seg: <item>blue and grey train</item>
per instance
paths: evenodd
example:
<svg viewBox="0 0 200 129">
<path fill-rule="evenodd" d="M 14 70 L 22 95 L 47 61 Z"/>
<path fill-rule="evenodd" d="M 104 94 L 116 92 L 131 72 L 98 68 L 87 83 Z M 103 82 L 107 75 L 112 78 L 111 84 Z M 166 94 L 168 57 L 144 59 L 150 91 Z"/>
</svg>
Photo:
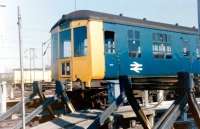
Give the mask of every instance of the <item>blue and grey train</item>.
<svg viewBox="0 0 200 129">
<path fill-rule="evenodd" d="M 95 82 L 99 80 L 116 79 L 121 75 L 126 75 L 134 77 L 146 77 L 169 76 L 174 76 L 178 72 L 183 71 L 198 74 L 200 73 L 200 45 L 198 31 L 195 27 L 186 27 L 175 24 L 175 25 L 149 21 L 146 19 L 136 19 L 123 16 L 85 10 L 79 10 L 62 16 L 62 18 L 51 28 L 52 46 L 52 67 L 53 79 L 74 81 L 78 80 L 84 83 L 88 87 L 92 86 L 92 82 Z"/>
</svg>

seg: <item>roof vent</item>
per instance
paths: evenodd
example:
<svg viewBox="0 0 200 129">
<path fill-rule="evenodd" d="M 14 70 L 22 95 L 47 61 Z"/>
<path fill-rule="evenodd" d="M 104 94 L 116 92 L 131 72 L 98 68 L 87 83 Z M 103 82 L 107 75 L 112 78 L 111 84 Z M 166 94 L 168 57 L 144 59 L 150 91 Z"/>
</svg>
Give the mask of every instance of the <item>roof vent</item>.
<svg viewBox="0 0 200 129">
<path fill-rule="evenodd" d="M 121 14 L 120 12 L 119 16 L 123 16 L 122 12 Z"/>
<path fill-rule="evenodd" d="M 175 26 L 179 26 L 178 22 L 177 24 L 176 22 Z"/>
<path fill-rule="evenodd" d="M 191 27 L 194 29 L 196 29 L 196 26 Z"/>
</svg>

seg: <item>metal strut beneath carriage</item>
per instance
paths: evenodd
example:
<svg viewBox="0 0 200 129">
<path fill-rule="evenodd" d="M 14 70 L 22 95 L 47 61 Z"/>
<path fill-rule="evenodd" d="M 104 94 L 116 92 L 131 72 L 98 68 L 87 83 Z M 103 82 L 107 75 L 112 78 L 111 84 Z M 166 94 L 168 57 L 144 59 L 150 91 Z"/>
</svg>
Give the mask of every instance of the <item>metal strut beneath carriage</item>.
<svg viewBox="0 0 200 129">
<path fill-rule="evenodd" d="M 34 82 L 32 86 L 33 86 L 33 93 L 25 99 L 25 104 L 32 101 L 36 95 L 38 95 L 41 101 L 41 104 L 35 109 L 25 117 L 26 124 L 30 122 L 36 116 L 41 113 L 47 108 L 48 111 L 51 117 L 54 118 L 55 116 L 55 114 L 51 106 L 52 104 L 56 102 L 56 101 L 55 97 L 46 98 L 42 90 L 42 84 L 39 82 Z M 68 97 L 65 91 L 64 86 L 60 81 L 56 81 L 56 98 L 60 98 L 61 100 L 69 110 L 71 112 L 75 112 L 75 110 Z M 22 102 L 18 102 L 15 106 L 11 107 L 7 112 L 1 115 L 0 116 L 0 122 L 5 122 L 9 121 L 9 117 L 13 114 L 19 112 L 20 112 L 21 106 L 22 106 Z M 18 129 L 22 128 L 22 122 L 20 118 L 19 121 L 12 127 L 8 127 L 14 129 Z"/>
<path fill-rule="evenodd" d="M 197 126 L 200 129 L 200 109 L 198 105 L 193 92 L 194 86 L 194 79 L 193 74 L 192 74 L 185 72 L 179 72 L 177 76 L 178 81 L 176 82 L 175 86 L 176 92 L 178 96 L 177 98 L 167 111 L 164 114 L 155 125 L 154 127 L 150 124 L 149 120 L 148 120 L 139 104 L 133 94 L 134 85 L 132 85 L 128 77 L 126 76 L 121 76 L 119 80 L 120 82 L 120 87 L 121 93 L 119 97 L 99 116 L 96 119 L 88 128 L 88 129 L 92 129 L 97 128 L 102 125 L 109 116 L 118 108 L 121 103 L 123 103 L 124 95 L 125 94 L 130 105 L 137 116 L 137 117 L 141 123 L 144 129 L 171 129 L 179 116 L 183 113 L 185 108 L 188 102 L 189 109 L 191 112 Z M 159 89 L 162 89 L 160 86 Z"/>
</svg>

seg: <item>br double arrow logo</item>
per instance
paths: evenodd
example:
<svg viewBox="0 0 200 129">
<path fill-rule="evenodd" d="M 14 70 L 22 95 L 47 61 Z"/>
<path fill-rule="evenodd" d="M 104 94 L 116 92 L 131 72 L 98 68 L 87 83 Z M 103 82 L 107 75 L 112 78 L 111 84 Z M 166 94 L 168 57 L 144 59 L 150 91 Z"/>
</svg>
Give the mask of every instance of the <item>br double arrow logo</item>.
<svg viewBox="0 0 200 129">
<path fill-rule="evenodd" d="M 143 65 L 136 62 L 132 62 L 134 63 L 130 64 L 130 70 L 137 72 L 135 73 L 140 73 L 143 69 L 143 67 L 142 69 Z"/>
</svg>

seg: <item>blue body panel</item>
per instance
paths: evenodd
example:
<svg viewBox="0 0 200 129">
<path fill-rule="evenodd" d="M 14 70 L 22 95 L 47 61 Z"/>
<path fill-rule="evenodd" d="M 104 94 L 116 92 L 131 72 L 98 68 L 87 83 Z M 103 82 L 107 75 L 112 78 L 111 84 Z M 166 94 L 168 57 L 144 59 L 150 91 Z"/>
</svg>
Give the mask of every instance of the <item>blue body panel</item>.
<svg viewBox="0 0 200 129">
<path fill-rule="evenodd" d="M 132 26 L 119 24 L 109 23 L 104 23 L 104 31 L 114 31 L 115 33 L 116 53 L 114 54 L 109 54 L 105 53 L 105 67 L 106 69 L 105 78 L 115 78 L 119 76 L 119 75 L 138 76 L 171 76 L 176 75 L 177 72 L 184 71 L 200 74 L 200 60 L 197 60 L 196 49 L 197 46 L 199 41 L 198 42 L 198 37 L 197 35 L 178 33 L 180 32 L 173 32 L 162 30 Z M 152 34 L 154 33 L 162 33 L 167 34 L 171 36 L 172 58 L 170 59 L 158 59 L 153 56 L 152 48 L 153 42 L 153 38 Z M 130 30 L 136 30 L 140 32 L 141 57 L 137 58 L 129 57 L 128 52 L 128 40 L 127 31 Z M 181 41 L 180 42 L 180 37 L 182 37 L 187 40 L 189 41 L 190 45 L 191 56 L 187 57 L 184 56 L 182 50 L 183 52 L 183 47 Z M 136 62 L 143 65 L 143 70 L 139 73 L 130 70 L 130 65 L 134 62 Z"/>
</svg>

